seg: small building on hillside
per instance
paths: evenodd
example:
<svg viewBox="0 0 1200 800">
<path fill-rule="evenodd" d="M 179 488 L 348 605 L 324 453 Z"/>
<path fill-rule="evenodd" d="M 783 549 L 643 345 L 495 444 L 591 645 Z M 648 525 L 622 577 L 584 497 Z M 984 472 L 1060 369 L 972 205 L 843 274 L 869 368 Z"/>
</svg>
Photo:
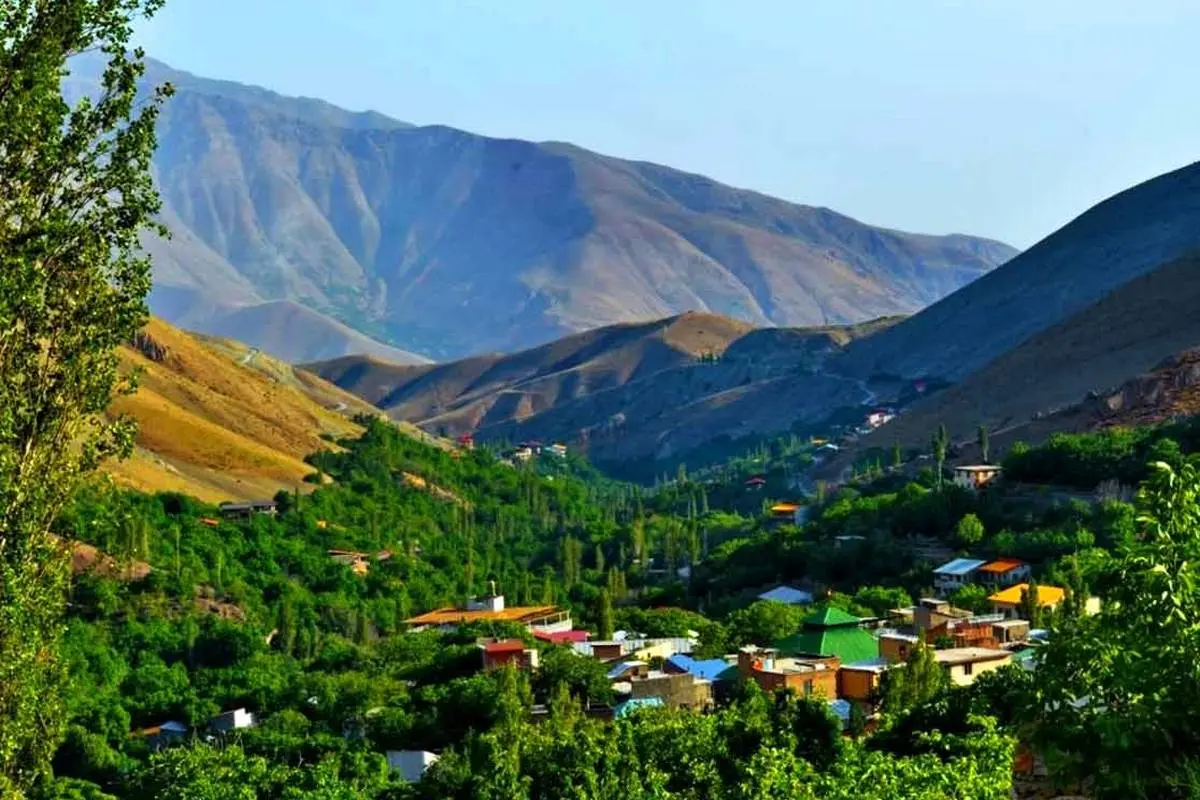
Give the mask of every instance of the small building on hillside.
<svg viewBox="0 0 1200 800">
<path fill-rule="evenodd" d="M 934 570 L 933 575 L 934 588 L 942 595 L 949 594 L 957 589 L 974 582 L 978 569 L 987 562 L 983 560 L 968 558 L 955 558 Z"/>
<path fill-rule="evenodd" d="M 973 616 L 972 612 L 952 606 L 947 600 L 936 598 L 923 598 L 912 608 L 911 623 L 917 633 L 927 633 L 932 630 L 943 627 L 948 623 L 964 621 Z"/>
<path fill-rule="evenodd" d="M 1012 655 L 1009 651 L 990 648 L 966 647 L 934 650 L 934 656 L 937 662 L 948 674 L 952 685 L 965 686 L 972 684 L 979 675 L 994 670 L 1011 663 Z"/>
<path fill-rule="evenodd" d="M 257 514 L 275 515 L 277 511 L 277 503 L 273 499 L 247 502 L 228 502 L 220 504 L 219 509 L 222 516 L 228 519 L 237 518 L 248 518 Z"/>
<path fill-rule="evenodd" d="M 572 629 L 567 631 L 551 632 L 536 630 L 532 634 L 539 640 L 560 645 L 571 645 L 582 642 L 586 642 L 590 637 L 590 632 L 583 630 Z"/>
<path fill-rule="evenodd" d="M 691 637 L 676 637 L 648 638 L 635 636 L 621 639 L 586 641 L 573 644 L 575 652 L 605 663 L 621 660 L 636 660 L 649 661 L 654 658 L 667 659 L 675 655 L 692 653 L 696 644 L 696 639 Z"/>
<path fill-rule="evenodd" d="M 862 703 L 873 703 L 881 688 L 883 675 L 892 664 L 886 659 L 880 658 L 874 660 L 841 665 L 838 674 L 838 697 Z"/>
<path fill-rule="evenodd" d="M 627 681 L 635 677 L 646 677 L 649 673 L 649 663 L 638 660 L 624 660 L 614 663 L 608 670 L 606 676 L 609 681 L 620 682 Z"/>
<path fill-rule="evenodd" d="M 836 657 L 842 664 L 876 659 L 879 655 L 878 642 L 872 634 L 861 627 L 863 620 L 833 606 L 826 606 L 817 609 L 803 620 L 800 631 L 775 643 L 775 647 L 782 655 L 799 656 Z"/>
<path fill-rule="evenodd" d="M 659 698 L 664 705 L 673 708 L 704 710 L 710 708 L 713 704 L 712 681 L 700 679 L 688 673 L 672 674 L 657 670 L 651 670 L 644 676 L 635 676 L 630 679 L 630 694 L 633 699 Z"/>
<path fill-rule="evenodd" d="M 760 475 L 754 475 L 744 481 L 744 486 L 747 490 L 754 491 L 761 491 L 767 482 L 765 477 Z"/>
<path fill-rule="evenodd" d="M 543 451 L 550 455 L 561 458 L 565 458 L 568 453 L 568 446 L 562 443 L 553 443 Z"/>
<path fill-rule="evenodd" d="M 701 679 L 716 682 L 736 679 L 738 671 L 736 665 L 732 664 L 721 658 L 698 660 L 683 654 L 678 654 L 670 657 L 664 662 L 663 671 L 672 674 L 690 674 Z"/>
<path fill-rule="evenodd" d="M 1023 597 L 1031 585 L 1027 583 L 1019 583 L 991 595 L 988 599 L 996 613 L 1001 614 L 1007 619 L 1021 619 L 1021 609 L 1024 601 Z M 1037 600 L 1040 608 L 1053 610 L 1065 599 L 1066 591 L 1060 587 L 1049 585 L 1037 585 Z"/>
<path fill-rule="evenodd" d="M 801 510 L 804 507 L 800 504 L 788 502 L 782 502 L 772 505 L 768 510 L 769 519 L 774 522 L 780 523 L 803 524 Z"/>
<path fill-rule="evenodd" d="M 438 760 L 439 756 L 435 753 L 427 751 L 406 751 L 388 750 L 385 755 L 390 770 L 399 774 L 400 778 L 407 783 L 415 783 L 420 781 L 429 767 Z"/>
<path fill-rule="evenodd" d="M 993 588 L 1003 588 L 1011 586 L 1017 583 L 1029 581 L 1032 575 L 1030 565 L 1020 560 L 1004 558 L 989 561 L 977 569 L 977 578 L 980 584 Z"/>
<path fill-rule="evenodd" d="M 484 671 L 494 670 L 510 664 L 521 670 L 529 671 L 536 670 L 539 665 L 539 651 L 526 645 L 521 639 L 514 638 L 499 640 L 483 640 L 476 643 L 481 652 L 482 666 Z"/>
<path fill-rule="evenodd" d="M 474 441 L 472 433 L 464 433 L 457 437 L 457 442 L 460 448 L 469 450 L 474 448 Z"/>
<path fill-rule="evenodd" d="M 767 693 L 789 688 L 804 697 L 821 696 L 829 700 L 837 699 L 838 693 L 838 671 L 840 664 L 838 657 L 781 657 L 777 650 L 770 648 L 764 649 L 752 645 L 741 648 L 738 654 L 737 672 L 744 680 L 753 680 Z"/>
<path fill-rule="evenodd" d="M 136 731 L 131 735 L 138 737 L 143 737 L 151 749 L 156 750 L 182 740 L 188 733 L 189 729 L 186 724 L 175 720 L 169 720 L 156 725 Z"/>
<path fill-rule="evenodd" d="M 515 622 L 523 625 L 536 635 L 540 632 L 553 634 L 574 630 L 570 612 L 551 605 L 506 607 L 503 595 L 492 594 L 481 599 L 468 602 L 465 608 L 448 607 L 434 610 L 412 617 L 405 621 L 411 631 L 417 631 L 433 628 L 450 631 L 460 625 L 475 622 Z"/>
<path fill-rule="evenodd" d="M 888 631 L 880 634 L 878 641 L 880 656 L 889 663 L 904 662 L 912 651 L 920 643 L 920 636 L 896 631 Z"/>
<path fill-rule="evenodd" d="M 1001 476 L 1003 468 L 997 465 L 964 465 L 953 467 L 955 484 L 965 489 L 976 491 L 988 485 Z"/>
<path fill-rule="evenodd" d="M 222 713 L 209 722 L 209 729 L 216 733 L 225 733 L 235 730 L 251 728 L 257 724 L 254 715 L 242 707 Z"/>
<path fill-rule="evenodd" d="M 790 605 L 808 605 L 812 603 L 814 598 L 811 592 L 784 585 L 780 585 L 758 595 L 756 599 L 784 603 Z"/>
<path fill-rule="evenodd" d="M 868 413 L 865 418 L 866 427 L 873 430 L 886 424 L 895 418 L 896 414 L 894 410 L 890 408 L 877 408 Z"/>
</svg>

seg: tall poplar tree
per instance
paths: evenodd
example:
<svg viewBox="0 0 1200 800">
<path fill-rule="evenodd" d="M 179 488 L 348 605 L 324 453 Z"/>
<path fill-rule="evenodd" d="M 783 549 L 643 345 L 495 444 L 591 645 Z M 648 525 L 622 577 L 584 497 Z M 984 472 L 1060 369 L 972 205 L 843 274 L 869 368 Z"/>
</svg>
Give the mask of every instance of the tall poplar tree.
<svg viewBox="0 0 1200 800">
<path fill-rule="evenodd" d="M 139 235 L 150 228 L 160 202 L 150 176 L 157 113 L 170 88 L 161 88 L 139 102 L 136 85 L 143 72 L 142 52 L 128 50 L 134 21 L 157 11 L 163 0 L 8 0 L 0 5 L 0 797 L 20 796 L 46 769 L 65 723 L 61 691 L 63 668 L 57 657 L 69 569 L 64 550 L 49 534 L 51 525 L 78 484 L 106 458 L 127 453 L 132 444 L 132 424 L 103 415 L 114 393 L 132 390 L 130 382 L 118 374 L 118 350 L 147 320 L 145 299 L 150 287 L 150 264 L 138 249 Z M 61 93 L 69 57 L 84 53 L 106 60 L 95 95 L 70 106 Z"/>
</svg>

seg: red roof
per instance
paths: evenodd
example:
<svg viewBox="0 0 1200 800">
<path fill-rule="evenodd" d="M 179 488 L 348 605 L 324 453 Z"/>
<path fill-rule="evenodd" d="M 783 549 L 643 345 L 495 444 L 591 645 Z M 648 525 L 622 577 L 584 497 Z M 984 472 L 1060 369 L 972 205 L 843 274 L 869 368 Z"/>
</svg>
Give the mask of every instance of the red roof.
<svg viewBox="0 0 1200 800">
<path fill-rule="evenodd" d="M 766 483 L 765 479 L 759 476 L 748 478 L 745 482 L 746 485 L 761 485 Z"/>
<path fill-rule="evenodd" d="M 482 646 L 485 652 L 489 654 L 496 654 L 512 652 L 521 652 L 526 648 L 525 643 L 520 639 L 507 639 L 509 640 L 496 641 L 484 643 Z"/>
<path fill-rule="evenodd" d="M 552 633 L 541 631 L 537 631 L 533 634 L 538 639 L 556 644 L 579 643 L 587 641 L 590 635 L 589 631 L 581 630 L 571 630 L 562 632 Z"/>
</svg>

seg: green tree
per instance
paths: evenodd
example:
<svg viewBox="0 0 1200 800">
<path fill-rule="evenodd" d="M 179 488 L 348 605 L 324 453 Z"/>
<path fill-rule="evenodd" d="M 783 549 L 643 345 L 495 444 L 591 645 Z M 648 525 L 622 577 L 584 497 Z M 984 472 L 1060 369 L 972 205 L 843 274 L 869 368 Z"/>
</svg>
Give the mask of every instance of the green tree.
<svg viewBox="0 0 1200 800">
<path fill-rule="evenodd" d="M 1065 780 L 1093 779 L 1096 785 L 1091 795 L 1100 798 L 1194 798 L 1199 790 L 1197 755 L 1200 751 L 1200 727 L 1195 714 L 1197 685 L 1195 673 L 1200 654 L 1195 631 L 1200 630 L 1200 477 L 1195 466 L 1186 464 L 1173 469 L 1159 462 L 1138 497 L 1141 538 L 1122 547 L 1106 586 L 1105 605 L 1098 615 L 1061 619 L 1043 652 L 1026 710 L 1035 730 L 1035 743 L 1046 753 L 1048 766 Z"/>
<path fill-rule="evenodd" d="M 901 447 L 899 442 L 893 443 L 891 458 L 891 465 L 895 470 L 901 467 L 903 463 L 903 457 Z"/>
<path fill-rule="evenodd" d="M 114 393 L 131 388 L 118 374 L 117 347 L 129 340 L 146 320 L 145 298 L 150 286 L 150 265 L 138 250 L 139 234 L 149 229 L 159 203 L 149 172 L 157 113 L 168 90 L 160 90 L 135 110 L 136 83 L 143 71 L 141 52 L 127 50 L 135 18 L 155 12 L 162 0 L 11 0 L 0 10 L 0 374 L 0 642 L 0 795 L 20 794 L 45 768 L 66 722 L 60 699 L 61 668 L 56 657 L 67 570 L 62 551 L 48 535 L 50 525 L 80 481 L 106 458 L 128 452 L 132 442 L 131 424 L 103 416 Z M 108 57 L 99 95 L 70 107 L 60 93 L 68 57 L 95 50 Z"/>
<path fill-rule="evenodd" d="M 983 523 L 976 514 L 968 513 L 961 518 L 955 527 L 955 538 L 958 544 L 966 548 L 975 547 L 983 541 L 986 532 Z"/>
<path fill-rule="evenodd" d="M 598 637 L 602 640 L 611 640 L 614 632 L 614 621 L 611 595 L 607 589 L 602 589 L 598 596 L 597 607 L 597 619 Z"/>
<path fill-rule="evenodd" d="M 990 440 L 989 429 L 984 423 L 978 426 L 977 441 L 980 451 L 982 464 L 990 464 Z"/>
<path fill-rule="evenodd" d="M 898 714 L 910 710 L 931 700 L 941 694 L 948 687 L 948 677 L 936 660 L 933 650 L 922 639 L 910 652 L 902 667 L 892 668 L 885 673 L 882 688 L 882 707 L 889 714 Z"/>
<path fill-rule="evenodd" d="M 933 437 L 931 445 L 931 452 L 935 462 L 936 474 L 935 473 L 936 486 L 940 490 L 943 484 L 943 473 L 949 445 L 949 437 L 947 429 L 944 424 L 940 424 L 937 429 Z"/>
<path fill-rule="evenodd" d="M 1020 617 L 1029 621 L 1031 629 L 1041 627 L 1042 619 L 1042 608 L 1039 595 L 1039 590 L 1036 581 L 1030 581 L 1027 587 L 1022 590 L 1019 608 Z"/>
</svg>

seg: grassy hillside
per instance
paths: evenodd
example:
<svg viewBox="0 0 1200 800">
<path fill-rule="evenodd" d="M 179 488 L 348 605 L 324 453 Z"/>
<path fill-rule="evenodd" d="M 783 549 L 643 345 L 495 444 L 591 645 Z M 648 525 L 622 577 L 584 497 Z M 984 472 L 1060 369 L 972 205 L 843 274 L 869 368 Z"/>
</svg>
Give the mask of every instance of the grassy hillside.
<svg viewBox="0 0 1200 800">
<path fill-rule="evenodd" d="M 115 400 L 111 411 L 130 415 L 139 422 L 136 455 L 128 461 L 110 464 L 108 469 L 120 482 L 145 491 L 170 490 L 185 492 L 208 501 L 271 496 L 281 487 L 300 487 L 313 468 L 303 462 L 304 456 L 327 445 L 322 436 L 347 436 L 359 430 L 347 417 L 355 413 L 372 412 L 371 407 L 352 395 L 234 341 L 196 337 L 156 319 L 150 322 L 137 342 L 121 351 L 126 366 L 142 370 L 137 394 Z"/>
</svg>

